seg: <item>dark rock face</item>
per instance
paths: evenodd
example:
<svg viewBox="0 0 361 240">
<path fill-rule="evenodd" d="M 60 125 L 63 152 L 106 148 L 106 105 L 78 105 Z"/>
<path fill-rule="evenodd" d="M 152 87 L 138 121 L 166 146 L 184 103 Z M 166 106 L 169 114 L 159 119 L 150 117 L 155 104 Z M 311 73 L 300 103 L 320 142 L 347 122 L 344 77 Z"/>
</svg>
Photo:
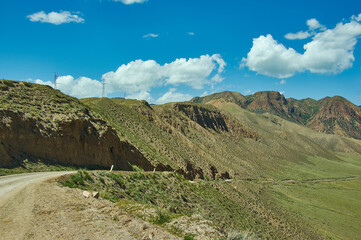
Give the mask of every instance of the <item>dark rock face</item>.
<svg viewBox="0 0 361 240">
<path fill-rule="evenodd" d="M 173 106 L 174 111 L 184 113 L 188 119 L 196 123 L 202 127 L 206 129 L 211 129 L 219 133 L 222 132 L 227 132 L 239 137 L 251 138 L 257 140 L 258 137 L 256 132 L 249 128 L 243 125 L 238 121 L 215 108 L 213 110 L 209 107 L 204 107 L 198 104 L 194 105 L 189 103 L 175 103 Z"/>
<path fill-rule="evenodd" d="M 229 132 L 228 127 L 222 115 L 217 111 L 211 111 L 202 107 L 197 106 L 189 104 L 175 104 L 174 106 L 174 110 L 177 111 L 182 112 L 193 121 L 195 122 L 204 128 L 212 129 L 216 131 L 224 131 Z"/>
<path fill-rule="evenodd" d="M 33 160 L 39 160 L 62 165 L 71 165 L 83 167 L 95 167 L 108 168 L 114 165 L 115 169 L 130 169 L 129 163 L 138 165 L 146 170 L 153 170 L 153 166 L 148 161 L 136 148 L 127 142 L 121 141 L 114 130 L 105 122 L 76 99 L 66 95 L 48 86 L 12 81 L 0 80 L 0 167 L 12 167 L 21 165 L 22 161 L 26 159 Z"/>
<path fill-rule="evenodd" d="M 11 167 L 20 165 L 22 160 L 27 159 L 41 159 L 51 163 L 80 166 L 95 167 L 109 167 L 114 164 L 115 169 L 130 169 L 128 162 L 149 170 L 154 168 L 143 156 L 139 151 L 127 142 L 121 142 L 114 130 L 101 121 L 93 121 L 81 119 L 75 119 L 68 121 L 60 122 L 58 128 L 51 130 L 42 128 L 40 123 L 34 119 L 24 119 L 23 115 L 9 111 L 0 111 L 0 119 L 7 119 L 6 123 L 0 122 L 0 156 L 2 160 L 0 163 L 0 167 Z"/>
</svg>

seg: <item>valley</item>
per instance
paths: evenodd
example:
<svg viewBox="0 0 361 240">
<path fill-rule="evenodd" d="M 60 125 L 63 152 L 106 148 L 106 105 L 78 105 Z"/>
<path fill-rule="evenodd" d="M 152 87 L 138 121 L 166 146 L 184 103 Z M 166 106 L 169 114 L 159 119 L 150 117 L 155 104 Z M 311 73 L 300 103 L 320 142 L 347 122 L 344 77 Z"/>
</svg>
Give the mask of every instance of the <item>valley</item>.
<svg viewBox="0 0 361 240">
<path fill-rule="evenodd" d="M 359 112 L 346 100 L 338 97 L 319 101 L 286 99 L 277 92 L 264 92 L 246 96 L 231 92 L 226 92 L 195 99 L 191 102 L 179 102 L 160 105 L 150 105 L 145 101 L 117 98 L 86 98 L 77 100 L 47 86 L 14 81 L 0 80 L 0 173 L 8 174 L 24 171 L 37 171 L 66 169 L 71 170 L 87 168 L 58 181 L 62 189 L 98 191 L 101 198 L 114 202 L 112 206 L 127 214 L 132 214 L 146 222 L 162 227 L 172 235 L 182 238 L 189 234 L 195 239 L 204 239 L 206 233 L 186 232 L 181 222 L 190 226 L 206 226 L 214 235 L 208 239 L 226 239 L 230 230 L 253 233 L 253 239 L 357 239 L 361 230 L 359 221 L 361 214 L 360 182 L 361 174 L 361 143 L 358 126 Z M 168 216 L 165 222 L 156 222 L 157 211 Z M 113 164 L 115 173 L 106 172 Z M 327 110 L 333 117 L 334 121 L 327 125 L 330 119 Z"/>
</svg>

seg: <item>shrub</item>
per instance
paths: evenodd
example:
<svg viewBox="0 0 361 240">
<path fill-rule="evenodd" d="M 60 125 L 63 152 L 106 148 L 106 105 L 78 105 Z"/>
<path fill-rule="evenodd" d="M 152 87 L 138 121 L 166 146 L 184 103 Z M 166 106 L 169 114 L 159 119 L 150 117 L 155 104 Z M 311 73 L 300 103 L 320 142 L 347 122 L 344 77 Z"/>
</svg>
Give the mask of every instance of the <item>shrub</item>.
<svg viewBox="0 0 361 240">
<path fill-rule="evenodd" d="M 231 230 L 229 230 L 227 236 L 227 240 L 256 240 L 255 236 L 254 235 L 250 233 L 245 231 Z"/>
<path fill-rule="evenodd" d="M 163 224 L 171 221 L 171 218 L 169 214 L 163 209 L 159 207 L 157 207 L 157 216 L 154 222 L 154 223 L 159 224 Z"/>
<path fill-rule="evenodd" d="M 194 235 L 190 234 L 187 234 L 184 236 L 184 240 L 194 240 Z"/>
<path fill-rule="evenodd" d="M 138 166 L 137 165 L 133 165 L 129 163 L 130 167 L 131 167 L 132 171 L 139 172 L 144 172 L 144 170 Z"/>
<path fill-rule="evenodd" d="M 115 181 L 120 187 L 124 189 L 126 188 L 125 183 L 125 181 L 122 174 L 120 174 L 108 173 L 107 176 L 108 177 Z"/>
<path fill-rule="evenodd" d="M 92 181 L 92 179 L 90 175 L 87 171 L 83 170 L 84 171 L 80 170 L 76 173 L 77 174 L 71 175 L 70 179 L 65 181 L 64 185 L 71 188 L 75 188 L 81 186 L 85 186 L 85 181 Z"/>
</svg>

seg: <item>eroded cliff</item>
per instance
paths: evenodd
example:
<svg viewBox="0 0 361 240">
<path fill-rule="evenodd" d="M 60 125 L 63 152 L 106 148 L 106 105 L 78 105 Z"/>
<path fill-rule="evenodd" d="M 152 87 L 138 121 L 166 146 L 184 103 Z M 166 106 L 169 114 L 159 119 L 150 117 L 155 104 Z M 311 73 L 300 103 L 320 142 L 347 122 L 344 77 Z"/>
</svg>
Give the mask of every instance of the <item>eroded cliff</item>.
<svg viewBox="0 0 361 240">
<path fill-rule="evenodd" d="M 39 159 L 51 163 L 89 167 L 109 167 L 113 164 L 116 169 L 130 169 L 129 163 L 134 164 L 149 170 L 154 168 L 148 161 L 136 148 L 126 141 L 121 141 L 114 130 L 98 116 L 89 110 L 77 100 L 49 87 L 29 83 L 1 80 L 0 86 L 0 167 L 12 167 L 20 165 L 24 159 L 35 160 Z"/>
</svg>

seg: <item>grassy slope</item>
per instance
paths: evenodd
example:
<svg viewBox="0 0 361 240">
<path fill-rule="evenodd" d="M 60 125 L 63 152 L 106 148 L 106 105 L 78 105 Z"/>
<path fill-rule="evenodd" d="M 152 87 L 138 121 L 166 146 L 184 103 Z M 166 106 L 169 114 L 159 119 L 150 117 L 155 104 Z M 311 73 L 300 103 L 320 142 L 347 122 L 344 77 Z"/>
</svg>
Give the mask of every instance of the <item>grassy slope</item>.
<svg viewBox="0 0 361 240">
<path fill-rule="evenodd" d="M 277 203 L 296 215 L 300 216 L 305 222 L 317 228 L 319 232 L 334 239 L 359 239 L 361 228 L 360 218 L 361 220 L 361 201 L 360 197 L 361 187 L 361 180 L 351 180 L 349 181 L 338 181 L 332 182 L 310 183 L 294 184 L 288 183 L 278 184 L 271 187 L 268 194 Z"/>
<path fill-rule="evenodd" d="M 302 184 L 286 184 L 281 181 L 285 179 L 304 180 L 361 176 L 361 144 L 358 140 L 323 134 L 267 113 L 263 114 L 256 114 L 243 109 L 235 104 L 214 101 L 214 105 L 237 118 L 247 128 L 256 130 L 260 139 L 257 141 L 245 138 L 236 139 L 231 136 L 204 129 L 173 109 L 173 104 L 149 107 L 140 102 L 127 100 L 89 99 L 83 101 L 113 123 L 120 134 L 154 159 L 162 159 L 166 162 L 174 161 L 171 156 L 179 156 L 184 157 L 181 152 L 185 151 L 193 157 L 193 161 L 201 161 L 197 156 L 202 156 L 206 162 L 218 162 L 226 168 L 234 172 L 235 181 L 228 183 L 220 181 L 211 184 L 225 196 L 227 200 L 224 206 L 232 211 L 226 211 L 233 218 L 231 222 L 239 227 L 261 233 L 272 232 L 269 237 L 275 239 L 317 239 L 321 237 L 315 232 L 322 228 L 317 224 L 331 221 L 332 217 L 339 218 L 339 215 L 324 215 L 329 220 L 323 220 L 315 215 L 310 214 L 306 211 L 301 215 L 293 211 L 313 203 L 306 196 L 300 203 L 282 200 L 289 198 L 294 194 L 308 196 L 308 188 L 301 188 Z M 326 235 L 330 237 L 337 236 L 337 231 L 330 228 Z M 222 217 L 214 220 L 230 224 L 229 220 L 221 220 Z M 263 182 L 268 179 L 273 179 L 274 183 L 268 184 Z M 355 229 L 351 226 L 345 230 L 355 233 Z M 212 211 L 219 211 L 217 206 L 211 206 Z M 352 217 L 342 216 L 347 221 L 352 221 Z M 361 202 L 355 200 L 355 206 L 361 206 Z M 208 196 L 212 199 L 219 198 L 214 194 Z M 252 181 L 239 180 L 247 178 L 256 179 Z M 344 200 L 335 198 L 335 202 L 340 202 Z M 166 152 L 159 146 L 164 146 L 168 151 Z M 180 128 L 170 128 L 170 126 L 180 126 Z M 190 126 L 183 129 L 184 124 Z M 279 199 L 278 195 L 285 196 Z M 321 235 L 326 231 L 322 230 Z M 315 206 L 321 208 L 325 206 Z"/>
<path fill-rule="evenodd" d="M 330 158 L 314 155 L 307 156 L 308 161 L 295 163 L 284 160 L 282 170 L 277 173 L 280 179 L 291 179 L 301 181 L 316 179 L 334 179 L 329 182 L 320 182 L 316 183 L 304 182 L 289 183 L 278 181 L 271 183 L 263 183 L 264 187 L 262 193 L 262 197 L 271 201 L 273 206 L 280 206 L 285 210 L 294 216 L 298 216 L 306 225 L 314 227 L 320 233 L 326 237 L 334 239 L 358 239 L 361 230 L 361 226 L 359 220 L 361 215 L 360 180 L 337 181 L 337 179 L 352 177 L 361 177 L 361 157 L 358 153 L 360 149 L 358 140 L 337 137 L 337 136 L 321 134 L 293 123 L 287 122 L 271 115 L 265 114 L 265 119 L 274 118 L 274 122 L 278 122 L 279 124 L 272 125 L 258 117 L 254 113 L 250 113 L 232 104 L 218 104 L 219 107 L 237 116 L 248 123 L 258 125 L 260 130 L 264 135 L 277 133 L 283 131 L 281 135 L 290 140 L 290 133 L 296 134 L 320 143 L 325 147 L 337 151 L 345 151 L 350 153 L 337 152 L 337 158 Z"/>
<path fill-rule="evenodd" d="M 55 90 L 49 86 L 17 81 L 0 80 L 0 111 L 12 111 L 20 114 L 24 114 L 24 118 L 32 118 L 36 119 L 43 124 L 45 128 L 54 128 L 60 120 L 63 121 L 76 118 L 88 119 L 92 117 L 87 108 L 77 99 L 64 94 L 57 90 Z"/>
<path fill-rule="evenodd" d="M 136 173 L 128 175 L 105 173 L 89 173 L 80 172 L 70 180 L 64 181 L 64 185 L 95 191 L 99 191 L 102 197 L 118 203 L 120 207 L 144 219 L 156 221 L 155 217 L 147 216 L 147 212 L 141 211 L 141 209 L 160 208 L 167 217 L 167 222 L 183 216 L 199 215 L 203 218 L 212 221 L 214 225 L 224 233 L 232 229 L 245 230 L 255 233 L 263 239 L 312 239 L 323 239 L 311 227 L 307 228 L 303 222 L 279 208 L 267 203 L 268 199 L 261 195 L 264 187 L 254 183 L 242 182 L 242 192 L 238 191 L 233 184 L 222 180 L 210 181 L 201 181 L 191 182 L 184 179 L 181 175 L 174 173 Z M 138 207 L 135 203 L 142 204 Z"/>
<path fill-rule="evenodd" d="M 122 138 L 126 139 L 135 146 L 149 159 L 154 162 L 160 162 L 164 164 L 168 164 L 175 168 L 185 165 L 186 160 L 199 167 L 209 166 L 203 169 L 209 169 L 211 165 L 215 165 L 219 172 L 231 169 L 235 172 L 242 172 L 250 176 L 255 175 L 257 170 L 251 166 L 247 166 L 247 162 L 239 157 L 242 153 L 249 152 L 246 147 L 242 147 L 241 142 L 257 142 L 253 139 L 234 137 L 231 133 L 225 132 L 217 132 L 211 129 L 205 129 L 180 112 L 175 111 L 172 104 L 149 107 L 138 101 L 134 101 L 117 99 L 83 99 L 82 101 L 100 114 L 114 127 Z"/>
</svg>

